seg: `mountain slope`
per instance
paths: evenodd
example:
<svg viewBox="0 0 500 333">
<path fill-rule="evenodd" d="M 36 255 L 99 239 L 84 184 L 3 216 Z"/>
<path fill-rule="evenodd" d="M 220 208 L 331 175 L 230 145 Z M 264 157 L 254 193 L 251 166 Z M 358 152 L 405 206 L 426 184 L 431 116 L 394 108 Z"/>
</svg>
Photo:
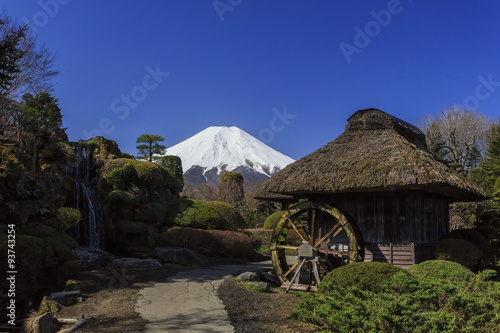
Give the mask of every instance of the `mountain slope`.
<svg viewBox="0 0 500 333">
<path fill-rule="evenodd" d="M 278 152 L 239 128 L 235 127 L 222 127 L 214 126 L 206 129 L 186 140 L 165 150 L 164 155 L 176 155 L 182 159 L 185 181 L 198 185 L 205 182 L 213 184 L 218 183 L 221 174 L 226 171 L 234 171 L 241 172 L 246 180 L 264 181 L 272 175 L 294 161 L 290 157 Z"/>
</svg>

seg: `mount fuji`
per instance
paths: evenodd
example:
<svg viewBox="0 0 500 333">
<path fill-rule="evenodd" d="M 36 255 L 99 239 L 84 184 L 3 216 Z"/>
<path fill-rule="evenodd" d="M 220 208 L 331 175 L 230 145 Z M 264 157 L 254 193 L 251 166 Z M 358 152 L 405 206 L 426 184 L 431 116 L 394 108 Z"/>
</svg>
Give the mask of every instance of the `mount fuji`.
<svg viewBox="0 0 500 333">
<path fill-rule="evenodd" d="M 214 126 L 206 129 L 180 143 L 165 150 L 162 155 L 174 155 L 181 158 L 184 172 L 185 182 L 197 185 L 205 183 L 218 184 L 222 173 L 226 171 L 233 171 L 240 172 L 246 181 L 264 181 L 295 160 L 273 149 L 259 140 L 237 127 Z"/>
</svg>

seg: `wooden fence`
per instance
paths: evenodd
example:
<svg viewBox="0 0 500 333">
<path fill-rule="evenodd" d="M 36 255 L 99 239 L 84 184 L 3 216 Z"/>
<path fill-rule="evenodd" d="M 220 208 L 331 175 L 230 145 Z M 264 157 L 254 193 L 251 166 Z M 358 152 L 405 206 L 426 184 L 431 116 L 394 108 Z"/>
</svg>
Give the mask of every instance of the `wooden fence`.
<svg viewBox="0 0 500 333">
<path fill-rule="evenodd" d="M 428 260 L 434 259 L 434 253 L 435 245 L 426 243 L 369 243 L 365 245 L 365 262 L 381 262 L 390 263 L 403 268 L 407 268 L 414 264 L 416 264 Z"/>
</svg>

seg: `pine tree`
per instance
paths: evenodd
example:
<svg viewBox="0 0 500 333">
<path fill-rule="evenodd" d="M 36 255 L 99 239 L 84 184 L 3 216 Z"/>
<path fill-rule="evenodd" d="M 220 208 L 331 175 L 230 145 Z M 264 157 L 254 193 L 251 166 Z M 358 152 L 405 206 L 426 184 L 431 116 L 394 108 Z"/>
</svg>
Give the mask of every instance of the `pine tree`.
<svg viewBox="0 0 500 333">
<path fill-rule="evenodd" d="M 161 145 L 158 143 L 166 140 L 163 137 L 159 135 L 148 134 L 144 134 L 137 138 L 137 143 L 142 143 L 135 147 L 139 150 L 138 154 L 138 158 L 143 158 L 147 159 L 152 162 L 154 154 L 160 154 L 167 148 L 163 145 Z"/>
</svg>

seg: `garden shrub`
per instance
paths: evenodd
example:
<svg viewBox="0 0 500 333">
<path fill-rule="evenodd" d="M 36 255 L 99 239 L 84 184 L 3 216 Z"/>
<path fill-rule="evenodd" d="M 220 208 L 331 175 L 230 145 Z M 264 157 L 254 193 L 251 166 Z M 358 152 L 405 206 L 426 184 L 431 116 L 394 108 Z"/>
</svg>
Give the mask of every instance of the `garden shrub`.
<svg viewBox="0 0 500 333">
<path fill-rule="evenodd" d="M 227 203 L 219 201 L 212 201 L 207 203 L 215 208 L 222 217 L 230 227 L 230 229 L 241 229 L 245 228 L 245 221 L 239 212 L 234 207 Z"/>
<path fill-rule="evenodd" d="M 175 220 L 178 215 L 179 215 L 187 209 L 195 204 L 195 200 L 188 198 L 181 198 L 175 200 L 169 201 L 165 203 L 165 206 L 167 210 L 166 220 L 166 224 L 169 226 L 173 226 L 175 224 Z"/>
<path fill-rule="evenodd" d="M 184 186 L 184 179 L 182 166 L 182 162 L 180 158 L 180 157 L 172 155 L 168 155 L 161 158 L 161 164 L 177 182 L 181 189 L 179 192 L 181 192 Z"/>
<path fill-rule="evenodd" d="M 62 229 L 63 230 L 67 230 L 71 228 L 77 224 L 82 220 L 82 215 L 81 211 L 75 208 L 66 207 L 62 207 L 57 210 L 56 214 L 56 218 L 58 222 Z"/>
<path fill-rule="evenodd" d="M 128 234 L 134 234 L 147 235 L 148 231 L 148 227 L 145 223 L 136 221 L 119 221 L 117 225 L 117 228 L 122 232 Z"/>
<path fill-rule="evenodd" d="M 16 303 L 19 307 L 22 304 L 27 305 L 28 300 L 34 301 L 39 297 L 41 292 L 48 291 L 54 287 L 55 281 L 54 276 L 57 271 L 57 257 L 51 245 L 47 242 L 37 237 L 26 235 L 16 235 L 16 244 L 15 248 L 16 256 L 16 269 L 17 273 L 16 282 Z M 0 243 L 0 259 L 2 263 L 7 263 L 7 239 Z M 6 278 L 0 282 L 1 290 L 8 290 Z"/>
<path fill-rule="evenodd" d="M 183 247 L 195 250 L 202 254 L 210 256 L 227 257 L 252 257 L 254 254 L 250 237 L 246 234 L 234 231 L 222 230 L 207 230 L 187 228 L 178 227 L 174 227 L 160 235 L 159 244 L 161 246 Z"/>
<path fill-rule="evenodd" d="M 118 167 L 114 169 L 107 175 L 106 180 L 112 184 L 114 190 L 126 190 L 130 188 L 133 184 L 138 182 L 138 175 L 135 168 L 129 163 L 127 163 L 121 167 Z"/>
<path fill-rule="evenodd" d="M 223 218 L 213 206 L 208 203 L 198 200 L 194 200 L 194 204 L 186 209 L 179 215 L 174 219 L 176 225 L 187 227 L 199 228 L 204 229 L 222 229 L 220 230 L 230 229 L 231 225 Z"/>
<path fill-rule="evenodd" d="M 483 251 L 473 244 L 465 240 L 461 239 L 448 238 L 440 241 L 436 244 L 435 255 L 436 253 L 436 259 L 452 261 L 460 264 L 472 270 L 478 265 L 483 254 Z"/>
<path fill-rule="evenodd" d="M 331 287 L 325 294 L 322 289 L 316 294 L 310 293 L 304 294 L 301 304 L 295 308 L 295 317 L 300 320 L 318 325 L 325 332 L 489 332 L 499 332 L 500 318 L 497 313 L 500 309 L 500 282 L 486 281 L 487 277 L 493 275 L 488 272 L 476 276 L 468 270 L 456 263 L 439 261 L 432 261 L 410 267 L 411 274 L 401 270 L 389 276 L 377 291 L 367 289 L 358 284 L 344 285 L 330 283 Z M 375 282 L 370 285 L 381 285 Z"/>
<path fill-rule="evenodd" d="M 331 289 L 332 291 L 332 286 L 338 286 L 346 288 L 351 286 L 355 286 L 361 289 L 376 292 L 382 290 L 386 281 L 399 272 L 405 272 L 400 268 L 389 263 L 371 262 L 355 262 L 350 264 L 333 270 L 324 277 L 320 284 L 320 293 L 328 294 Z"/>
<path fill-rule="evenodd" d="M 265 221 L 263 227 L 263 229 L 274 229 L 284 213 L 284 211 L 277 211 L 269 216 Z"/>
<path fill-rule="evenodd" d="M 117 203 L 125 204 L 131 207 L 134 207 L 138 205 L 139 201 L 135 195 L 130 192 L 121 190 L 114 190 L 108 194 L 108 199 L 110 202 Z"/>
<path fill-rule="evenodd" d="M 436 281 L 440 280 L 449 282 L 455 284 L 463 284 L 471 281 L 475 277 L 474 273 L 465 267 L 458 263 L 444 260 L 433 260 L 427 261 L 411 266 L 406 270 L 416 278 L 423 281 Z"/>
<path fill-rule="evenodd" d="M 135 219 L 150 225 L 154 224 L 158 224 L 162 225 L 165 224 L 168 212 L 168 209 L 164 203 L 158 202 L 153 202 L 143 205 L 138 209 L 136 210 Z"/>
<path fill-rule="evenodd" d="M 79 247 L 77 241 L 68 235 L 57 231 L 53 228 L 49 226 L 42 224 L 37 224 L 26 229 L 25 233 L 26 235 L 36 237 L 41 239 L 51 246 L 57 259 L 58 264 L 61 264 L 67 261 L 75 260 L 71 251 L 77 247 Z"/>
</svg>

